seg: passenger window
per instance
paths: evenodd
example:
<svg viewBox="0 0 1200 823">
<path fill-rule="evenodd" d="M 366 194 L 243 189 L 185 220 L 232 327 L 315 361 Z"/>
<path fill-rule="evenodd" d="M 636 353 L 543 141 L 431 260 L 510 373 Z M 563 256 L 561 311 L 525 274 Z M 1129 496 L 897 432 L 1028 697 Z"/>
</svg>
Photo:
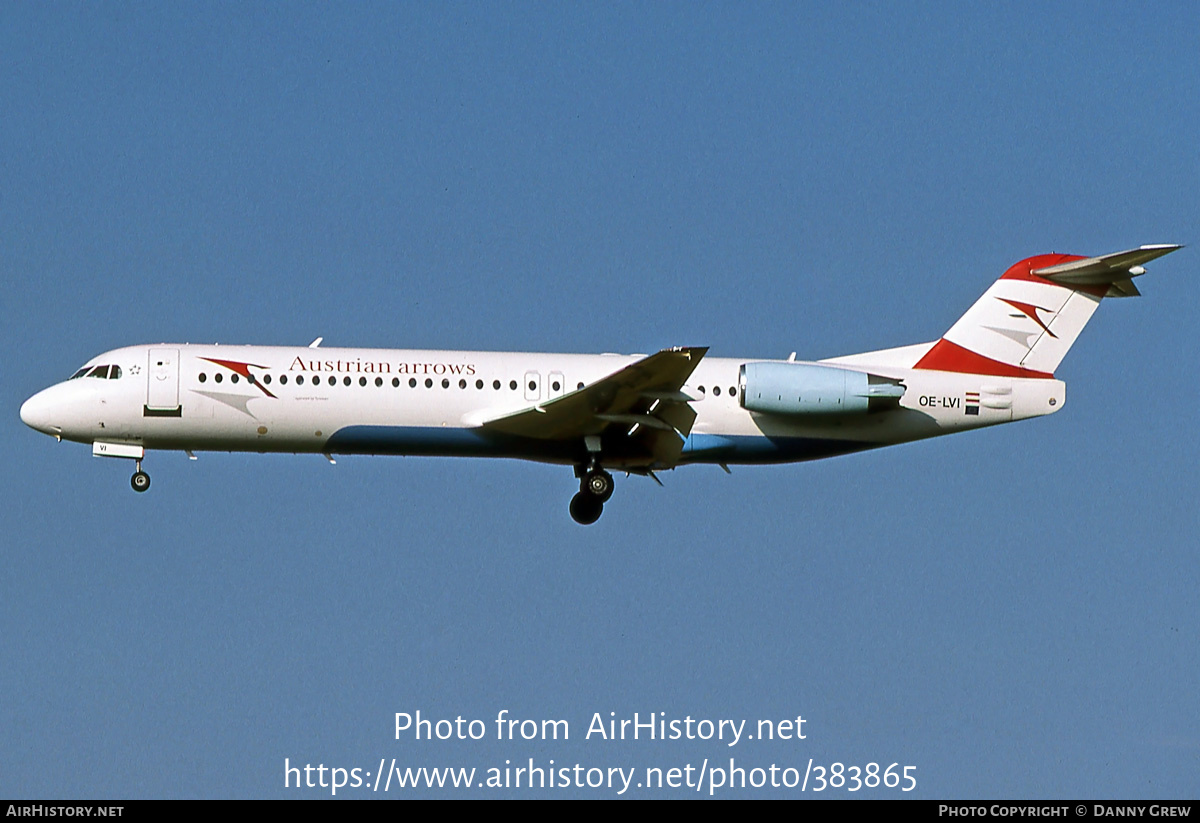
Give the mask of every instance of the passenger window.
<svg viewBox="0 0 1200 823">
<path fill-rule="evenodd" d="M 202 372 L 198 374 L 198 379 L 200 383 L 202 383 L 206 382 L 207 378 L 206 374 Z"/>
<path fill-rule="evenodd" d="M 351 379 L 348 375 L 343 378 L 343 382 L 344 386 L 350 386 L 351 384 Z"/>
<path fill-rule="evenodd" d="M 232 383 L 236 383 L 239 382 L 239 375 L 235 373 L 231 375 L 230 379 Z"/>
<path fill-rule="evenodd" d="M 359 381 L 360 387 L 365 387 L 367 384 L 367 379 L 364 377 L 360 377 Z"/>
<path fill-rule="evenodd" d="M 336 383 L 336 379 L 335 377 L 331 375 L 328 379 L 328 385 L 333 387 Z"/>
<path fill-rule="evenodd" d="M 286 385 L 288 381 L 288 378 L 286 374 L 280 376 L 279 380 L 282 385 Z M 301 382 L 301 378 L 297 378 L 298 382 Z"/>
<path fill-rule="evenodd" d="M 394 377 L 392 380 L 392 386 L 395 388 L 399 387 L 400 383 L 400 381 L 398 377 Z"/>
<path fill-rule="evenodd" d="M 411 388 L 415 388 L 417 384 L 417 382 L 416 378 L 410 378 L 409 383 L 409 387 Z"/>
<path fill-rule="evenodd" d="M 511 379 L 510 384 L 510 390 L 514 390 L 515 391 L 518 387 L 517 381 Z"/>
<path fill-rule="evenodd" d="M 444 378 L 441 382 L 441 385 L 443 389 L 445 389 L 449 387 L 449 380 Z"/>
<path fill-rule="evenodd" d="M 467 385 L 465 379 L 460 379 L 459 384 L 460 389 L 465 389 Z"/>
<path fill-rule="evenodd" d="M 477 379 L 476 384 L 476 389 L 482 389 L 484 385 L 483 381 L 481 379 Z"/>
<path fill-rule="evenodd" d="M 493 382 L 493 386 L 494 390 L 500 390 L 501 386 L 501 382 L 498 380 L 494 380 Z"/>
<path fill-rule="evenodd" d="M 265 374 L 263 377 L 263 381 L 265 384 L 269 384 L 272 382 L 272 378 L 270 374 Z"/>
<path fill-rule="evenodd" d="M 382 387 L 383 383 L 383 379 L 380 377 L 376 377 L 375 382 L 375 386 L 378 387 Z"/>
<path fill-rule="evenodd" d="M 217 372 L 214 376 L 214 381 L 218 383 L 222 382 L 223 378 L 222 374 Z"/>
<path fill-rule="evenodd" d="M 425 386 L 428 390 L 428 388 L 432 388 L 433 382 L 431 378 L 426 378 L 425 382 Z"/>
</svg>

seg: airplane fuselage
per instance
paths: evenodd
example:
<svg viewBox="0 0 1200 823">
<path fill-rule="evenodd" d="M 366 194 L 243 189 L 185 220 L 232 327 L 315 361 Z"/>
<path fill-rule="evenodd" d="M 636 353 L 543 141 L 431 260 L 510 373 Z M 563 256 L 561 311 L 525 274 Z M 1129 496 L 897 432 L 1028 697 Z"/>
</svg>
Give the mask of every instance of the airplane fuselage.
<svg viewBox="0 0 1200 823">
<path fill-rule="evenodd" d="M 575 392 L 641 360 L 645 355 L 598 355 L 389 349 L 305 348 L 174 344 L 116 349 L 92 359 L 76 377 L 44 390 L 29 401 L 22 414 L 33 427 L 66 440 L 136 444 L 147 449 L 350 454 L 512 457 L 572 465 L 587 459 L 582 440 L 549 440 L 488 431 L 483 423 Z M 705 357 L 681 388 L 697 414 L 677 462 L 739 464 L 790 462 L 830 456 L 1051 413 L 1063 407 L 1066 386 L 1059 380 L 1009 378 L 918 370 L 882 365 L 853 369 L 899 380 L 906 388 L 896 408 L 871 414 L 764 415 L 744 409 L 742 365 L 772 361 Z M 612 443 L 603 445 L 606 467 L 664 469 Z M 121 370 L 118 378 L 87 376 L 100 365 Z"/>
</svg>

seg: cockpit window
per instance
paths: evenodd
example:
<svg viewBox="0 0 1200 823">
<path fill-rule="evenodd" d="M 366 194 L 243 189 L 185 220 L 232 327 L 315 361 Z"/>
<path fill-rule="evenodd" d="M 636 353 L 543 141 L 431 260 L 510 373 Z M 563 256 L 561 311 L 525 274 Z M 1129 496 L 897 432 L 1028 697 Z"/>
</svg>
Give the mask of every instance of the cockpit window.
<svg viewBox="0 0 1200 823">
<path fill-rule="evenodd" d="M 71 380 L 83 377 L 87 377 L 105 379 L 119 379 L 122 375 L 122 371 L 118 365 L 99 365 L 90 367 L 86 366 L 78 370 L 68 379 Z"/>
</svg>

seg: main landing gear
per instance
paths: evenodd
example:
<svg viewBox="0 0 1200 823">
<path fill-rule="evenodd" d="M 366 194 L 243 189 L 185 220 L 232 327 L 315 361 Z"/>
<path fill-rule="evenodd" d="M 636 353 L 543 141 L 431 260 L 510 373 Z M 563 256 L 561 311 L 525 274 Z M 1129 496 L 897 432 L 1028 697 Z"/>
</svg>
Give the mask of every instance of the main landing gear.
<svg viewBox="0 0 1200 823">
<path fill-rule="evenodd" d="M 611 475 L 597 466 L 584 470 L 581 477 L 580 490 L 571 500 L 569 509 L 572 518 L 581 525 L 588 525 L 597 521 L 602 513 L 604 503 L 611 498 L 615 485 Z"/>
<path fill-rule="evenodd" d="M 131 479 L 131 486 L 135 492 L 141 493 L 147 491 L 150 486 L 150 476 L 141 469 L 141 460 L 136 461 L 136 470 Z"/>
</svg>

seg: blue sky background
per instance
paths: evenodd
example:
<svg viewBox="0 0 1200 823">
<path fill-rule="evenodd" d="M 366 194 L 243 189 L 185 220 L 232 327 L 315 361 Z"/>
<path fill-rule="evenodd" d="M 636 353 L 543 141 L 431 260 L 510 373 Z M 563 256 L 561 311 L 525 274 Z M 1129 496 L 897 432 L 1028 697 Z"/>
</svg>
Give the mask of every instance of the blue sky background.
<svg viewBox="0 0 1200 823">
<path fill-rule="evenodd" d="M 565 511 L 575 485 L 569 469 L 505 461 L 200 454 L 152 453 L 150 494 L 129 491 L 129 465 L 41 436 L 19 423 L 20 402 L 107 348 L 160 341 L 357 346 L 635 352 L 688 343 L 722 356 L 815 358 L 936 339 L 1010 263 L 1039 252 L 1102 254 L 1146 243 L 1199 242 L 1200 6 L 1165 4 L 672 4 L 7 4 L 0 12 L 0 316 L 5 505 L 0 512 L 0 797 L 297 797 L 329 792 L 284 790 L 283 760 L 376 770 L 381 757 L 416 766 L 575 765 L 673 768 L 735 758 L 739 766 L 893 763 L 916 766 L 919 797 L 1196 797 L 1200 792 L 1200 603 L 1194 246 L 1151 265 L 1140 300 L 1106 302 L 1058 373 L 1068 384 L 1068 405 L 1052 418 L 828 461 L 771 468 L 686 467 L 653 482 L 624 477 L 598 525 L 580 529 Z M 805 717 L 806 741 L 721 743 L 582 740 L 593 712 L 743 719 Z M 393 713 L 419 711 L 431 718 L 567 718 L 573 739 L 552 743 L 393 740 Z M 553 789 L 535 796 L 611 796 L 611 791 Z"/>
</svg>

